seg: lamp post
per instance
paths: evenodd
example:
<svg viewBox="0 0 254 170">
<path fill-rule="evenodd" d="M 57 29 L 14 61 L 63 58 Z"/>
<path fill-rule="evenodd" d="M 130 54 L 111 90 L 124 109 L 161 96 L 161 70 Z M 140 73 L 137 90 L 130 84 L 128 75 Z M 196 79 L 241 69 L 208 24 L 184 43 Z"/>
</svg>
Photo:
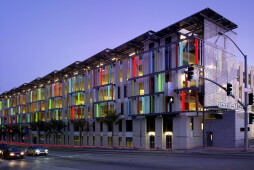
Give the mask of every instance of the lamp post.
<svg viewBox="0 0 254 170">
<path fill-rule="evenodd" d="M 245 77 L 245 99 L 244 116 L 244 150 L 247 151 L 248 151 L 248 111 L 247 108 L 248 110 L 247 94 L 247 90 L 246 92 L 247 86 L 247 81 L 248 83 L 247 78 L 248 78 L 247 75 L 247 55 L 245 55 L 235 42 L 228 36 L 224 33 L 220 31 L 220 32 L 217 33 L 220 35 L 222 35 L 228 38 L 237 48 L 244 57 Z"/>
</svg>

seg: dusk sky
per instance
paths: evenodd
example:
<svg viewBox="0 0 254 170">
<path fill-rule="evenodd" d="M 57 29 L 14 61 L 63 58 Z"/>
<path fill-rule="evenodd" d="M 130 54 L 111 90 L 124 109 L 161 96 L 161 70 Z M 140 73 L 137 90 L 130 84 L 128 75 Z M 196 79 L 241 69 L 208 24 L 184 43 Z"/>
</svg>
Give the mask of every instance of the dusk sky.
<svg viewBox="0 0 254 170">
<path fill-rule="evenodd" d="M 0 0 L 0 7 L 0 94 L 24 83 L 28 83 L 38 77 L 42 77 L 54 70 L 59 70 L 76 61 L 82 61 L 91 56 L 106 48 L 114 48 L 149 30 L 157 31 L 197 12 L 208 7 L 230 20 L 238 25 L 238 29 L 234 30 L 238 34 L 237 43 L 243 51 L 249 57 L 248 62 L 254 66 L 254 58 L 252 53 L 254 46 L 252 42 L 254 38 L 253 30 L 254 26 L 254 0 L 183 0 L 179 1 L 161 0 Z M 238 56 L 241 61 L 243 56 Z"/>
</svg>

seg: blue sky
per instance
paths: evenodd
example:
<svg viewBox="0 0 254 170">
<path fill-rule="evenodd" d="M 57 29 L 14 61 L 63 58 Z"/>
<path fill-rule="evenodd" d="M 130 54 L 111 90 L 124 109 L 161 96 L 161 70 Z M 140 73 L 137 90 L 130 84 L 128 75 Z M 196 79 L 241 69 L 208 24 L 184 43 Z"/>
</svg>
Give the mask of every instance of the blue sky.
<svg viewBox="0 0 254 170">
<path fill-rule="evenodd" d="M 127 41 L 149 30 L 157 31 L 201 10 L 208 7 L 237 24 L 238 28 L 234 31 L 238 33 L 237 43 L 248 56 L 250 64 L 254 65 L 254 58 L 251 53 L 254 46 L 251 42 L 254 38 L 252 31 L 254 27 L 254 1 L 250 0 L 238 1 L 240 0 L 187 0 L 176 1 L 166 0 L 62 0 L 0 0 L 0 7 L 0 94 L 20 85 L 31 81 L 38 77 L 42 77 L 54 70 L 59 70 L 76 61 L 82 61 L 91 56 L 106 48 L 114 48 Z"/>
</svg>

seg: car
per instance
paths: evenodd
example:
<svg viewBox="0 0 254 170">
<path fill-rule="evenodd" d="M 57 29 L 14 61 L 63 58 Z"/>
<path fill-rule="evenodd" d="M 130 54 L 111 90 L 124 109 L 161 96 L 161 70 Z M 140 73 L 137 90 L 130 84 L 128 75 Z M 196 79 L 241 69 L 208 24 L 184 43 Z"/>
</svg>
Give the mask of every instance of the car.
<svg viewBox="0 0 254 170">
<path fill-rule="evenodd" d="M 2 143 L 0 143 L 0 157 L 4 156 L 3 155 L 3 151 L 7 149 L 8 147 L 6 144 Z"/>
<path fill-rule="evenodd" d="M 19 149 L 14 147 L 12 148 L 7 147 L 7 149 L 6 147 L 3 151 L 3 158 L 5 159 L 18 158 L 22 158 L 20 159 L 24 158 L 24 152 Z"/>
<path fill-rule="evenodd" d="M 32 156 L 42 155 L 47 156 L 48 154 L 48 149 L 42 148 L 44 147 L 37 145 L 39 146 L 30 146 L 30 147 L 26 149 L 25 153 L 27 154 L 25 155 L 34 155 Z"/>
</svg>

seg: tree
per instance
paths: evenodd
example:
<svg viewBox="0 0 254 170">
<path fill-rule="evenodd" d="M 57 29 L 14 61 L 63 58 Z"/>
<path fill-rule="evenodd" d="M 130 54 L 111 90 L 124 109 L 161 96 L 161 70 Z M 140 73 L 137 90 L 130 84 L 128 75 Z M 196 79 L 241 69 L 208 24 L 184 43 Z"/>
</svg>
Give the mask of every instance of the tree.
<svg viewBox="0 0 254 170">
<path fill-rule="evenodd" d="M 18 124 L 14 124 L 11 126 L 12 130 L 12 136 L 15 136 L 13 135 L 18 134 L 18 139 L 20 136 L 20 129 Z M 17 140 L 16 139 L 16 141 L 17 141 Z"/>
<path fill-rule="evenodd" d="M 66 127 L 65 123 L 61 120 L 51 120 L 50 123 L 49 121 L 45 127 L 45 132 L 50 135 L 51 134 L 55 135 L 54 136 L 54 143 L 57 144 L 56 139 L 57 134 L 61 133 L 62 134 L 63 134 L 62 129 Z"/>
<path fill-rule="evenodd" d="M 0 131 L 0 135 L 1 135 L 3 139 L 2 139 L 4 142 L 7 132 L 8 132 L 8 128 L 7 130 L 6 126 L 2 125 Z"/>
<path fill-rule="evenodd" d="M 6 125 L 4 126 L 6 133 L 7 136 L 8 134 L 8 138 L 10 142 L 10 138 L 12 131 L 11 125 Z"/>
<path fill-rule="evenodd" d="M 79 139 L 80 147 L 82 145 L 81 142 L 82 133 L 84 129 L 84 128 L 87 124 L 88 123 L 87 120 L 83 119 L 75 119 L 70 121 L 72 122 L 74 126 L 78 127 L 79 131 Z"/>
<path fill-rule="evenodd" d="M 29 124 L 31 131 L 37 131 L 37 123 L 35 122 L 30 122 Z M 37 142 L 35 141 L 34 138 L 32 134 L 32 142 L 35 143 Z"/>
<path fill-rule="evenodd" d="M 102 118 L 101 119 L 102 122 L 106 123 L 108 127 L 111 126 L 112 128 L 112 138 L 114 135 L 114 130 L 113 125 L 115 124 L 119 124 L 122 119 L 120 118 L 119 118 L 121 114 L 122 113 L 119 113 L 117 114 L 116 110 L 112 111 L 110 110 L 104 113 Z"/>
<path fill-rule="evenodd" d="M 36 127 L 37 131 L 39 140 L 40 142 L 40 132 L 43 131 L 44 131 L 46 124 L 46 123 L 42 121 L 38 121 L 36 124 L 37 129 Z"/>
<path fill-rule="evenodd" d="M 23 138 L 25 135 L 25 126 L 24 125 L 20 125 L 19 130 L 21 131 L 19 132 L 20 138 L 20 142 L 24 142 L 23 139 Z"/>
<path fill-rule="evenodd" d="M 44 132 L 46 136 L 46 140 L 48 136 L 53 134 L 52 133 L 52 132 L 50 124 L 51 123 L 45 122 L 45 125 Z"/>
<path fill-rule="evenodd" d="M 30 128 L 32 131 L 36 131 L 37 127 L 36 123 L 35 122 L 31 122 L 30 124 L 29 122 Z"/>
</svg>

